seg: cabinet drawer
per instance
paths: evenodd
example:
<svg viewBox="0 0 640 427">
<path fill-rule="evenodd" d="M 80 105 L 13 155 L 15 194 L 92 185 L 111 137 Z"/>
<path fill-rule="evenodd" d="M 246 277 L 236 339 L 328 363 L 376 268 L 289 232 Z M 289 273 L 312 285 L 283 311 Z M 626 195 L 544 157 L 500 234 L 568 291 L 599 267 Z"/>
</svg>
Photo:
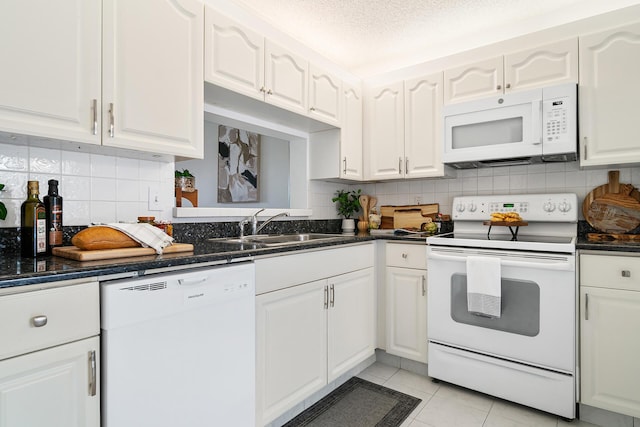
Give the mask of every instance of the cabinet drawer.
<svg viewBox="0 0 640 427">
<path fill-rule="evenodd" d="M 386 265 L 390 266 L 410 268 L 421 269 L 427 269 L 427 261 L 426 246 L 423 244 L 409 244 L 387 243 L 386 246 Z"/>
<path fill-rule="evenodd" d="M 640 291 L 640 256 L 617 256 L 584 254 L 580 256 L 580 285 L 608 288 Z"/>
<path fill-rule="evenodd" d="M 98 282 L 89 282 L 87 283 L 8 295 L 0 297 L 0 340 L 3 344 L 0 348 L 0 360 L 22 354 L 99 334 L 99 320 L 100 316 Z M 36 318 L 46 316 L 46 324 L 39 326 L 35 326 Z"/>
</svg>

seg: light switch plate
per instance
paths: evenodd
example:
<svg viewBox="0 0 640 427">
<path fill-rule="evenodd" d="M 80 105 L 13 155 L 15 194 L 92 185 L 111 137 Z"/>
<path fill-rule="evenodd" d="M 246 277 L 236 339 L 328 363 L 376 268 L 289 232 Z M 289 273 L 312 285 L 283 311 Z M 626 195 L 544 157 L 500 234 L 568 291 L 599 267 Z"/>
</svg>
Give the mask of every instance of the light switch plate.
<svg viewBox="0 0 640 427">
<path fill-rule="evenodd" d="M 161 196 L 160 187 L 158 184 L 153 184 L 148 187 L 148 210 L 153 211 L 162 211 L 162 200 Z"/>
</svg>

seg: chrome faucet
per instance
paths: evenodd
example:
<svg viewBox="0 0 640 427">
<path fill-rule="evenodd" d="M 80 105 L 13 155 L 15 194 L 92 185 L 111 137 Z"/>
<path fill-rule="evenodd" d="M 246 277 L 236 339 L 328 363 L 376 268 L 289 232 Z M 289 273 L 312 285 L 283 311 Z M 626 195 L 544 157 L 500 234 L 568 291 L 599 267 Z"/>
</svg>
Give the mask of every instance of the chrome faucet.
<svg viewBox="0 0 640 427">
<path fill-rule="evenodd" d="M 279 217 L 288 216 L 290 215 L 286 212 L 281 212 L 269 218 L 262 223 L 257 229 L 253 228 L 253 233 L 254 235 L 258 233 L 269 223 Z"/>
<path fill-rule="evenodd" d="M 238 223 L 239 227 L 239 237 L 241 240 L 244 236 L 244 229 L 245 225 L 250 223 L 252 227 L 252 234 L 254 235 L 258 232 L 256 231 L 257 227 L 257 215 L 266 209 L 264 207 L 253 214 L 246 217 Z"/>
</svg>

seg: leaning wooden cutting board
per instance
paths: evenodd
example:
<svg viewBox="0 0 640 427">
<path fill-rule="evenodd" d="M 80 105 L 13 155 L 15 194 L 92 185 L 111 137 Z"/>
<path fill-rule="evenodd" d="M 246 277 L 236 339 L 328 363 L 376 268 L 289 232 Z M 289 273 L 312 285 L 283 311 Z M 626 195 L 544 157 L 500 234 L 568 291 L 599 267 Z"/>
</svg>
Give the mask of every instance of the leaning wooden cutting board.
<svg viewBox="0 0 640 427">
<path fill-rule="evenodd" d="M 416 216 L 414 211 L 418 210 L 421 215 L 425 217 L 429 217 L 433 220 L 435 219 L 439 211 L 439 204 L 406 205 L 397 205 L 399 206 L 385 205 L 380 207 L 381 219 L 382 220 L 381 227 L 383 229 L 387 229 L 412 227 L 408 225 L 401 227 L 396 226 L 395 221 L 396 211 L 403 212 L 409 211 L 409 213 L 399 215 L 400 217 L 407 216 L 412 216 L 415 221 L 413 223 L 420 221 L 421 219 Z M 413 228 L 419 228 L 419 225 Z M 405 218 L 402 219 L 403 223 Z"/>
<path fill-rule="evenodd" d="M 629 184 L 619 184 L 619 171 L 610 171 L 608 183 L 593 189 L 585 198 L 583 204 L 583 214 L 587 222 L 595 229 L 607 233 L 626 233 L 640 226 L 640 194 L 634 187 Z"/>
<path fill-rule="evenodd" d="M 82 250 L 74 246 L 66 246 L 64 247 L 57 247 L 53 248 L 53 255 L 80 261 L 88 261 L 112 259 L 150 255 L 156 255 L 154 248 L 145 248 L 141 247 L 131 248 L 109 249 L 99 250 Z M 175 243 L 163 249 L 163 253 L 167 254 L 183 252 L 189 252 L 194 250 L 193 244 Z"/>
</svg>

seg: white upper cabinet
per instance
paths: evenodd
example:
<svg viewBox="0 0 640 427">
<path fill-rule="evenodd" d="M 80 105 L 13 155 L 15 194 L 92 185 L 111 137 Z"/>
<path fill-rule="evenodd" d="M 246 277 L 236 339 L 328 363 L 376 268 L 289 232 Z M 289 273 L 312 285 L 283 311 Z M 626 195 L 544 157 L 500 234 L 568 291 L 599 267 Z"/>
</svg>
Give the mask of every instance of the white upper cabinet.
<svg viewBox="0 0 640 427">
<path fill-rule="evenodd" d="M 405 142 L 405 160 L 404 177 L 409 178 L 444 176 L 444 165 L 442 161 L 443 144 L 442 139 L 442 124 L 441 111 L 443 100 L 443 73 L 436 74 L 405 81 L 404 86 Z"/>
<path fill-rule="evenodd" d="M 316 118 L 326 123 L 332 124 L 336 126 L 340 126 L 340 118 L 342 94 L 342 85 L 339 79 L 326 71 L 318 67 L 311 64 L 309 74 L 309 116 Z"/>
<path fill-rule="evenodd" d="M 488 59 L 456 68 L 445 70 L 444 75 L 445 86 L 444 91 L 444 100 L 445 104 L 468 101 L 474 99 L 506 93 L 513 91 L 524 90 L 551 85 L 573 82 L 578 83 L 578 42 L 576 37 L 558 42 Z"/>
<path fill-rule="evenodd" d="M 340 177 L 346 179 L 363 180 L 363 146 L 362 139 L 363 119 L 362 115 L 363 107 L 362 92 L 361 87 L 343 84 L 343 103 L 342 116 L 341 139 L 341 169 Z"/>
<path fill-rule="evenodd" d="M 303 115 L 309 115 L 309 65 L 308 61 L 250 29 L 219 13 L 207 6 L 205 10 L 205 45 L 204 49 L 205 73 L 205 80 L 225 88 Z M 325 114 L 324 109 L 330 108 L 326 105 L 327 100 L 320 94 L 319 116 Z"/>
<path fill-rule="evenodd" d="M 101 75 L 101 11 L 100 0 L 61 0 L 53 2 L 48 0 L 29 1 L 5 1 L 0 4 L 0 32 L 4 41 L 0 44 L 0 56 L 2 63 L 0 74 L 0 130 L 100 145 Z"/>
<path fill-rule="evenodd" d="M 309 66 L 308 61 L 277 44 L 267 39 L 265 43 L 265 100 L 274 105 L 305 115 L 307 114 L 308 104 L 308 86 Z"/>
<path fill-rule="evenodd" d="M 103 0 L 103 145 L 191 157 L 203 158 L 203 37 L 204 11 L 202 3 L 197 0 Z"/>
<path fill-rule="evenodd" d="M 460 102 L 502 93 L 503 71 L 503 62 L 502 57 L 496 57 L 460 67 L 449 69 L 444 71 L 444 80 L 445 84 L 444 95 L 444 100 L 447 104 L 456 102 Z"/>
<path fill-rule="evenodd" d="M 404 150 L 404 104 L 403 81 L 385 86 L 370 88 L 366 101 L 364 135 L 365 133 L 365 163 L 368 168 L 366 179 L 397 179 L 403 177 Z"/>
<path fill-rule="evenodd" d="M 369 168 L 367 179 L 390 179 L 435 177 L 444 175 L 445 168 L 442 162 L 442 123 L 441 112 L 443 93 L 442 73 L 435 74 L 371 89 L 367 98 L 365 126 L 365 165 Z"/>
<path fill-rule="evenodd" d="M 234 91 L 257 99 L 264 100 L 264 37 L 256 32 L 220 14 L 210 7 L 206 7 L 205 12 L 205 80 Z"/>
<path fill-rule="evenodd" d="M 580 166 L 589 166 L 640 163 L 640 128 L 636 125 L 640 114 L 640 86 L 637 81 L 640 74 L 640 23 L 634 24 L 586 36 L 580 38 L 579 130 L 580 152 Z"/>
</svg>

